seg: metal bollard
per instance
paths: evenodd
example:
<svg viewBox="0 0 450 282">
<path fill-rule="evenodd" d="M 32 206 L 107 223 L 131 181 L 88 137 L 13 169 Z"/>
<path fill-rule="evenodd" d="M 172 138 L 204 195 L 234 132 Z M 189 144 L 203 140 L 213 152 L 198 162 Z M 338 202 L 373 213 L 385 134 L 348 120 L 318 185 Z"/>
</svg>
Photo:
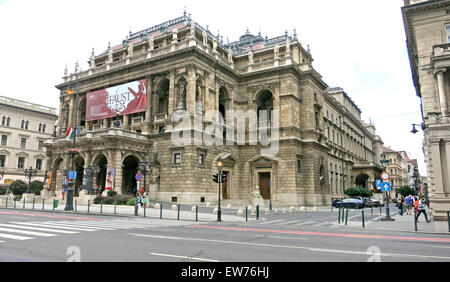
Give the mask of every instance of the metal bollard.
<svg viewBox="0 0 450 282">
<path fill-rule="evenodd" d="M 371 205 L 371 214 L 373 214 L 373 207 Z"/>
<path fill-rule="evenodd" d="M 102 213 L 103 202 L 101 201 L 100 213 Z"/>
<path fill-rule="evenodd" d="M 143 205 L 144 209 L 144 217 L 146 217 L 146 204 Z"/>
<path fill-rule="evenodd" d="M 6 208 L 8 208 L 8 198 L 6 198 Z"/>
<path fill-rule="evenodd" d="M 75 200 L 75 210 L 73 211 L 77 212 L 77 200 Z"/>
<path fill-rule="evenodd" d="M 14 204 L 14 208 L 16 208 L 16 200 L 14 198 L 13 202 Z"/>
<path fill-rule="evenodd" d="M 364 210 L 362 210 L 362 225 L 364 229 L 365 227 L 365 221 L 364 214 Z"/>
<path fill-rule="evenodd" d="M 198 206 L 196 206 L 196 221 L 198 221 Z"/>
<path fill-rule="evenodd" d="M 345 211 L 344 213 L 345 209 L 346 208 L 342 207 L 342 216 L 341 221 L 344 222 L 345 215 Z"/>
<path fill-rule="evenodd" d="M 90 207 L 90 200 L 88 200 L 88 204 L 87 213 L 89 213 Z"/>
<path fill-rule="evenodd" d="M 26 199 L 24 197 L 23 202 L 23 209 L 25 209 L 25 205 Z"/>
<path fill-rule="evenodd" d="M 345 221 L 345 225 L 347 225 L 348 217 L 349 208 L 347 208 L 346 212 Z"/>
<path fill-rule="evenodd" d="M 33 198 L 32 206 L 32 210 L 36 209 L 35 208 L 35 198 Z"/>
<path fill-rule="evenodd" d="M 55 209 L 55 199 L 53 199 L 52 211 L 56 210 Z"/>
<path fill-rule="evenodd" d="M 246 221 L 248 221 L 248 208 L 246 205 Z"/>
<path fill-rule="evenodd" d="M 447 211 L 448 223 L 449 233 L 450 231 L 450 211 Z"/>
<path fill-rule="evenodd" d="M 338 217 L 338 222 L 340 225 L 341 219 L 341 208 L 339 208 Z"/>
<path fill-rule="evenodd" d="M 46 209 L 44 207 L 45 199 L 43 199 L 42 202 L 42 210 Z"/>
<path fill-rule="evenodd" d="M 415 227 L 415 231 L 418 231 L 417 224 L 417 216 L 418 215 L 414 214 L 414 221 Z"/>
<path fill-rule="evenodd" d="M 380 214 L 382 214 L 382 209 L 381 205 L 379 206 L 380 210 Z"/>
<path fill-rule="evenodd" d="M 259 220 L 259 205 L 257 205 L 256 208 L 256 219 Z"/>
<path fill-rule="evenodd" d="M 180 205 L 178 205 L 177 208 L 177 220 L 181 219 L 180 218 Z"/>
<path fill-rule="evenodd" d="M 116 214 L 116 207 L 117 203 L 115 200 L 114 205 L 114 214 Z"/>
<path fill-rule="evenodd" d="M 162 219 L 162 214 L 163 208 L 162 204 L 160 204 L 160 219 Z"/>
</svg>

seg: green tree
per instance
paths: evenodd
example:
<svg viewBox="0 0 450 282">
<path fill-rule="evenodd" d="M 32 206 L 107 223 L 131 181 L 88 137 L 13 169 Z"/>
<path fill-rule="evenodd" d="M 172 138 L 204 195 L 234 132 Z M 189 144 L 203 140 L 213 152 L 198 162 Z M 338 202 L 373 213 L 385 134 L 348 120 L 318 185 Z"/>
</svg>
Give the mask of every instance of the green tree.
<svg viewBox="0 0 450 282">
<path fill-rule="evenodd" d="M 409 186 L 403 186 L 401 187 L 397 189 L 396 188 L 397 193 L 401 194 L 404 197 L 406 197 L 410 195 L 415 195 L 415 190 L 413 189 Z"/>
<path fill-rule="evenodd" d="M 370 190 L 364 187 L 357 186 L 355 187 L 350 187 L 344 191 L 344 194 L 348 196 L 349 197 L 371 197 L 373 194 L 374 193 Z"/>
<path fill-rule="evenodd" d="M 36 195 L 40 195 L 41 192 L 43 188 L 44 183 L 38 180 L 35 180 L 31 182 L 30 187 L 30 191 L 34 193 Z"/>
</svg>

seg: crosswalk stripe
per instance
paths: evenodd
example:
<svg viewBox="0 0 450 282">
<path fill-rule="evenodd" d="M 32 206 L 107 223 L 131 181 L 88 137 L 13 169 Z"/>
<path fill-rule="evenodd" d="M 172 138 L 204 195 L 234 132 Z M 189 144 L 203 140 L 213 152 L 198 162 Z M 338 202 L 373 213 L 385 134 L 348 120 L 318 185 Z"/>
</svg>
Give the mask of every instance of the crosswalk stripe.
<svg viewBox="0 0 450 282">
<path fill-rule="evenodd" d="M 281 220 L 277 220 L 265 221 L 258 223 L 260 224 L 270 224 L 283 221 L 285 219 L 279 219 Z"/>
<path fill-rule="evenodd" d="M 114 230 L 113 228 L 105 227 L 93 226 L 77 224 L 69 223 L 56 222 L 52 222 L 50 223 L 45 223 L 43 224 L 48 224 L 58 228 L 63 228 L 80 229 L 80 231 L 85 231 L 85 230 L 89 231 L 108 230 Z"/>
<path fill-rule="evenodd" d="M 305 221 L 307 222 L 302 222 L 297 224 L 293 224 L 293 226 L 299 226 L 312 224 L 318 222 L 316 221 Z"/>
<path fill-rule="evenodd" d="M 7 234 L 0 233 L 0 237 L 2 238 L 18 240 L 27 240 L 34 239 L 33 237 L 29 237 L 21 236 L 17 235 Z"/>
<path fill-rule="evenodd" d="M 17 233 L 26 235 L 30 235 L 46 237 L 52 237 L 57 235 L 55 234 L 45 233 L 29 231 L 17 230 L 18 229 L 2 228 L 0 226 L 0 231 L 12 233 Z"/>
<path fill-rule="evenodd" d="M 38 226 L 55 228 L 71 230 L 80 231 L 96 231 L 93 229 L 82 228 L 72 227 L 60 226 L 52 224 L 44 223 L 24 223 L 12 222 L 16 224 L 21 224 L 34 226 Z"/>
<path fill-rule="evenodd" d="M 44 231 L 56 233 L 71 234 L 75 234 L 80 232 L 71 231 L 57 230 L 44 228 L 25 226 L 23 226 L 11 224 L 0 224 L 0 226 L 7 227 L 23 229 L 29 230 Z"/>
<path fill-rule="evenodd" d="M 298 220 L 292 220 L 294 221 L 281 222 L 276 224 L 283 225 L 288 225 L 292 223 L 297 223 L 300 221 Z"/>
<path fill-rule="evenodd" d="M 318 223 L 311 226 L 320 226 L 329 225 L 333 223 L 331 222 L 320 222 L 322 223 Z"/>
<path fill-rule="evenodd" d="M 98 228 L 117 229 L 131 229 L 136 228 L 136 229 L 140 228 L 144 228 L 147 226 L 131 225 L 126 225 L 109 223 L 101 223 L 103 224 L 93 223 L 78 222 L 74 223 L 62 223 L 65 224 L 74 226 L 78 226 L 90 228 Z"/>
</svg>

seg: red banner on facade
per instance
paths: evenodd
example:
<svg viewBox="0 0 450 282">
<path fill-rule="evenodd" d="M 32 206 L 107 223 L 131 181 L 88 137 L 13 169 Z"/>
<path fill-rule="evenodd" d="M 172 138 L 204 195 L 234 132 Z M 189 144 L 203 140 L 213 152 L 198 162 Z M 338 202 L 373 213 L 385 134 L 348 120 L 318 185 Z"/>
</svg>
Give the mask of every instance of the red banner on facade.
<svg viewBox="0 0 450 282">
<path fill-rule="evenodd" d="M 132 114 L 146 111 L 146 87 L 147 83 L 146 79 L 140 80 L 112 87 L 87 93 L 86 98 L 86 120 L 88 121 L 114 117 L 118 115 Z"/>
</svg>

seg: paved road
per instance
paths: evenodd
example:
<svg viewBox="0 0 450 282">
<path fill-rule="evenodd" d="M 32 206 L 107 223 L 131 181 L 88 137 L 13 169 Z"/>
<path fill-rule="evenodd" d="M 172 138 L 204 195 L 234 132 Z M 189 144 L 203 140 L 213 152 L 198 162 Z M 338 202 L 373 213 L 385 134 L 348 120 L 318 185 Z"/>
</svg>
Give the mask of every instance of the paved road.
<svg viewBox="0 0 450 282">
<path fill-rule="evenodd" d="M 58 213 L 43 213 L 27 211 L 10 211 L 0 210 L 0 261 L 114 261 L 203 262 L 262 262 L 345 261 L 421 261 L 450 261 L 450 236 L 431 234 L 423 234 L 357 229 L 349 225 L 337 224 L 337 211 L 309 213 L 273 214 L 258 222 L 240 222 L 228 223 L 184 221 L 144 218 L 101 216 L 69 215 Z M 358 216 L 357 211 L 352 211 L 348 218 Z"/>
</svg>

